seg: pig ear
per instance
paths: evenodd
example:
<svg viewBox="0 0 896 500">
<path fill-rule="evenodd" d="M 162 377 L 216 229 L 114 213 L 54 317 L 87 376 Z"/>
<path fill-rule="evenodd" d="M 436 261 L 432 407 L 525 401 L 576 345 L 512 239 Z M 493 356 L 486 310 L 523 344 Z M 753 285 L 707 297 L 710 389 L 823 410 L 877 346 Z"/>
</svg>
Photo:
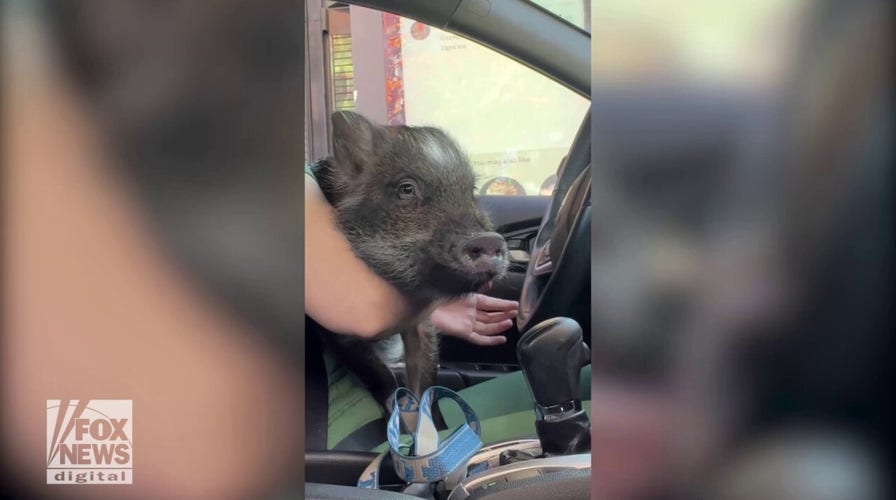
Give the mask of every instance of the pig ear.
<svg viewBox="0 0 896 500">
<path fill-rule="evenodd" d="M 361 172 L 364 165 L 372 159 L 374 142 L 379 133 L 379 127 L 357 113 L 346 111 L 334 112 L 331 119 L 333 134 L 333 156 L 339 168 L 347 169 L 346 174 L 355 175 Z"/>
</svg>

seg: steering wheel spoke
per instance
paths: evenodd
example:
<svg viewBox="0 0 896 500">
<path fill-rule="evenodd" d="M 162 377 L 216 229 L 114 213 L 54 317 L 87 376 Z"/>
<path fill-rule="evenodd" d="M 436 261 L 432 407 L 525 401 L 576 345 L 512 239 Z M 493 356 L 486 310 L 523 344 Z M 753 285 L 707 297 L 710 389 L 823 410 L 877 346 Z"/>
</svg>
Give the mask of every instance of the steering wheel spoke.
<svg viewBox="0 0 896 500">
<path fill-rule="evenodd" d="M 521 331 L 543 319 L 567 312 L 572 296 L 566 290 L 578 290 L 588 273 L 581 270 L 587 268 L 588 249 L 590 234 L 588 211 L 590 196 L 590 164 L 579 171 L 567 170 L 566 174 L 576 175 L 565 192 L 555 191 L 550 207 L 535 238 L 535 244 L 530 256 L 521 294 L 517 324 Z M 563 203 L 557 201 L 558 196 Z"/>
<path fill-rule="evenodd" d="M 535 276 L 543 276 L 551 273 L 553 268 L 550 252 L 550 240 L 547 240 L 537 253 L 534 265 L 532 269 L 532 274 Z"/>
</svg>

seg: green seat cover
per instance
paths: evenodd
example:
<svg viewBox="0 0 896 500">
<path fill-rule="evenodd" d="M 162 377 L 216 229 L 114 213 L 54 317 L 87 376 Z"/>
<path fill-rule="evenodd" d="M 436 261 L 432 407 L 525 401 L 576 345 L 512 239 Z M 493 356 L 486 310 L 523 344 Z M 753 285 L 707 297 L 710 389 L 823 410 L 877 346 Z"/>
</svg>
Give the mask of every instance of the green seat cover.
<svg viewBox="0 0 896 500">
<path fill-rule="evenodd" d="M 353 373 L 343 366 L 337 364 L 331 354 L 325 351 L 324 358 L 328 376 L 328 414 L 327 449 L 332 449 L 339 443 L 353 432 L 367 423 L 380 418 L 384 416 L 382 409 L 370 393 L 360 382 Z"/>
<path fill-rule="evenodd" d="M 459 391 L 459 393 L 477 413 L 482 427 L 482 443 L 487 444 L 514 439 L 535 437 L 533 401 L 521 372 L 513 372 Z M 452 430 L 464 422 L 462 411 L 452 402 L 447 401 L 439 406 L 450 429 L 441 433 L 444 438 Z M 581 395 L 586 412 L 590 415 L 590 379 L 591 369 L 590 365 L 583 369 L 580 381 Z M 388 443 L 382 443 L 373 450 L 379 452 L 388 449 Z"/>
</svg>

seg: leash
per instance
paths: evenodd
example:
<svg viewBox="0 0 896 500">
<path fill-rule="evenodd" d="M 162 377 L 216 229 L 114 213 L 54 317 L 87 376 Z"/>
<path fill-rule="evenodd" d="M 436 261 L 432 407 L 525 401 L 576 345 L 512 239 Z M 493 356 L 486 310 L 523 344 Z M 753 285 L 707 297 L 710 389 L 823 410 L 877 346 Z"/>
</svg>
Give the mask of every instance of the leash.
<svg viewBox="0 0 896 500">
<path fill-rule="evenodd" d="M 480 422 L 471 406 L 455 392 L 444 387 L 434 386 L 424 391 L 419 401 L 409 389 L 401 387 L 392 395 L 392 411 L 387 424 L 387 434 L 390 449 L 380 454 L 363 472 L 357 484 L 358 488 L 379 489 L 380 467 L 387 456 L 391 456 L 397 476 L 412 484 L 404 492 L 410 494 L 428 494 L 430 485 L 444 480 L 446 488 L 451 489 L 466 477 L 466 465 L 482 446 Z M 443 398 L 453 400 L 462 410 L 466 421 L 441 442 L 432 418 L 432 405 Z M 410 443 L 401 443 L 401 434 L 409 434 L 412 439 Z"/>
</svg>

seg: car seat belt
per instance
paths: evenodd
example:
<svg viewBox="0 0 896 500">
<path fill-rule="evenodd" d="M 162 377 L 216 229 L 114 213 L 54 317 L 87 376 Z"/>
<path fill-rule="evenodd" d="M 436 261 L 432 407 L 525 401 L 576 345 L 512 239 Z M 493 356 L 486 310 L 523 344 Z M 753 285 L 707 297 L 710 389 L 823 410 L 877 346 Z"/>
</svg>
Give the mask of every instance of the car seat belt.
<svg viewBox="0 0 896 500">
<path fill-rule="evenodd" d="M 444 387 L 436 386 L 426 389 L 419 401 L 408 388 L 400 388 L 392 395 L 392 410 L 387 426 L 389 449 L 378 456 L 363 472 L 357 484 L 358 488 L 378 489 L 381 466 L 386 457 L 390 455 L 396 472 L 400 478 L 411 484 L 404 493 L 427 494 L 430 486 L 441 481 L 445 482 L 446 489 L 450 490 L 466 477 L 468 463 L 482 446 L 480 422 L 471 406 L 455 392 Z M 457 428 L 445 440 L 440 440 L 438 431 L 432 419 L 432 408 L 435 401 L 451 398 L 461 409 L 466 421 Z M 410 434 L 411 443 L 401 443 L 401 434 Z"/>
<path fill-rule="evenodd" d="M 353 451 L 362 450 L 369 450 L 383 442 L 387 437 L 385 431 L 387 424 L 386 418 L 380 418 L 367 423 L 350 434 L 333 447 L 333 450 Z"/>
<path fill-rule="evenodd" d="M 305 328 L 305 368 L 306 372 L 305 429 L 306 450 L 327 450 L 328 409 L 328 376 L 324 360 L 322 343 L 319 336 L 321 327 L 312 319 L 306 315 Z"/>
</svg>

